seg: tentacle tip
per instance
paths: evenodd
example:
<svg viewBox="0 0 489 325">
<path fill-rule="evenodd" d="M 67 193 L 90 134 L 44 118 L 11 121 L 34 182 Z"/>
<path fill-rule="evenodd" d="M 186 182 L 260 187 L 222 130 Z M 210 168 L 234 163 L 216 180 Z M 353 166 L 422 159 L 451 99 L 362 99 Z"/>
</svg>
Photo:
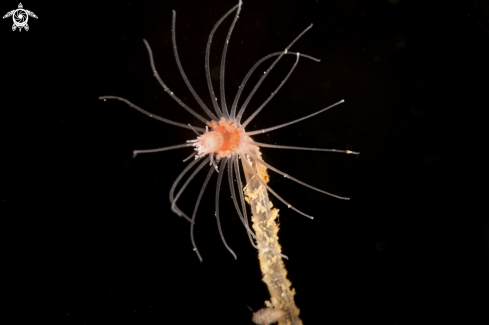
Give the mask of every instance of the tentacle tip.
<svg viewBox="0 0 489 325">
<path fill-rule="evenodd" d="M 139 154 L 135 151 L 133 151 L 132 159 L 133 158 L 134 158 Z"/>
<path fill-rule="evenodd" d="M 228 250 L 234 258 L 236 261 L 237 259 L 237 255 L 233 252 L 235 251 L 232 251 L 229 247 Z"/>
<path fill-rule="evenodd" d="M 201 263 L 203 262 L 203 259 L 198 251 L 196 247 L 194 247 L 193 250 L 197 255 L 198 258 Z"/>
</svg>

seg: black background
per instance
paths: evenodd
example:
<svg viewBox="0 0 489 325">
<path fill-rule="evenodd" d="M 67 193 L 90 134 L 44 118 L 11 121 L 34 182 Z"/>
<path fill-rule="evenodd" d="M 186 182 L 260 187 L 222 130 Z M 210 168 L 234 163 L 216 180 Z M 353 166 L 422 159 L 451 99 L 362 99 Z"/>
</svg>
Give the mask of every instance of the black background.
<svg viewBox="0 0 489 325">
<path fill-rule="evenodd" d="M 316 217 L 311 222 L 271 198 L 280 211 L 280 239 L 299 308 L 304 324 L 398 324 L 487 323 L 489 295 L 488 266 L 489 245 L 486 201 L 485 144 L 485 113 L 489 108 L 489 6 L 483 1 L 436 2 L 432 1 L 324 1 L 250 1 L 245 1 L 229 46 L 226 75 L 228 102 L 232 100 L 238 85 L 250 67 L 264 55 L 284 49 L 311 22 L 315 26 L 290 49 L 322 59 L 319 64 L 302 58 L 287 84 L 248 127 L 248 131 L 285 123 L 344 99 L 345 103 L 311 119 L 255 138 L 259 142 L 361 151 L 361 156 L 268 149 L 262 150 L 266 162 L 316 187 L 352 198 L 345 202 L 314 192 L 271 172 L 270 186 L 298 208 Z M 184 0 L 153 2 L 23 2 L 24 8 L 33 11 L 40 19 L 29 18 L 30 31 L 11 32 L 11 18 L 2 20 L 0 28 L 2 73 L 1 132 L 2 166 L 0 208 L 2 224 L 4 286 L 16 289 L 6 294 L 17 316 L 11 323 L 25 324 L 29 317 L 41 322 L 69 324 L 251 324 L 251 311 L 261 308 L 269 296 L 261 277 L 256 255 L 230 202 L 227 184 L 221 195 L 222 224 L 228 242 L 238 256 L 236 262 L 221 244 L 214 217 L 214 179 L 200 207 L 195 238 L 205 262 L 200 263 L 191 248 L 188 222 L 171 213 L 168 192 L 191 150 L 184 149 L 132 158 L 132 150 L 164 147 L 194 138 L 193 132 L 155 121 L 116 101 L 98 101 L 98 95 L 119 95 L 158 115 L 184 123 L 201 124 L 166 95 L 152 75 L 142 38 L 151 43 L 158 71 L 170 88 L 187 104 L 203 114 L 180 77 L 171 48 L 171 9 L 177 10 L 177 41 L 183 66 L 197 92 L 210 105 L 204 71 L 204 52 L 208 34 L 217 20 L 238 1 L 198 1 Z M 276 66 L 248 108 L 248 115 L 273 91 L 291 68 L 295 57 L 287 56 Z M 211 52 L 211 67 L 217 67 L 230 18 L 217 31 Z M 191 212 L 204 174 L 194 180 L 180 202 L 185 211 Z M 18 3 L 3 1 L 0 9 L 5 13 L 17 7 Z M 258 72 L 249 85 L 258 80 Z"/>
</svg>

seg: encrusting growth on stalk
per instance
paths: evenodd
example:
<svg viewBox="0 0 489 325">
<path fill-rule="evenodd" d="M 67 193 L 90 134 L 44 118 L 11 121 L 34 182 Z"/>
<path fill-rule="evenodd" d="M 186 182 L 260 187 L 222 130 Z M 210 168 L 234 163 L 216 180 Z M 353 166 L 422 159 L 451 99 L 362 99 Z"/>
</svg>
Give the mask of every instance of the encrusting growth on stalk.
<svg viewBox="0 0 489 325">
<path fill-rule="evenodd" d="M 302 322 L 299 317 L 299 310 L 294 301 L 295 290 L 291 288 L 291 282 L 286 278 L 287 273 L 282 258 L 269 249 L 281 252 L 281 247 L 278 241 L 278 234 L 279 228 L 277 221 L 279 209 L 272 208 L 272 204 L 269 200 L 267 191 L 256 178 L 255 175 L 259 177 L 262 181 L 267 182 L 269 178 L 265 167 L 246 155 L 247 163 L 243 162 L 243 168 L 247 183 L 244 192 L 246 197 L 246 201 L 250 204 L 252 213 L 252 224 L 256 235 L 259 240 L 258 245 L 260 267 L 263 275 L 263 280 L 266 284 L 269 290 L 271 297 L 271 303 L 268 302 L 267 307 L 256 312 L 253 317 L 253 321 L 257 324 L 268 324 L 278 321 L 278 325 L 301 325 Z M 261 154 L 258 147 L 255 147 L 254 154 L 261 158 Z"/>
<path fill-rule="evenodd" d="M 166 93 L 181 106 L 205 125 L 205 129 L 187 124 L 176 122 L 153 114 L 123 98 L 115 96 L 98 97 L 103 100 L 114 99 L 121 101 L 145 115 L 165 123 L 191 130 L 197 134 L 197 138 L 178 145 L 154 149 L 134 151 L 134 157 L 139 154 L 159 152 L 182 148 L 194 148 L 193 153 L 183 162 L 195 157 L 176 178 L 170 190 L 169 197 L 172 211 L 190 223 L 190 236 L 193 249 L 200 261 L 203 261 L 194 237 L 194 230 L 198 208 L 204 192 L 215 170 L 218 174 L 215 195 L 215 209 L 214 214 L 221 239 L 226 248 L 236 260 L 236 254 L 226 242 L 220 220 L 219 200 L 222 181 L 226 173 L 234 206 L 252 246 L 258 250 L 260 265 L 263 277 L 271 296 L 270 301 L 265 301 L 266 307 L 254 313 L 252 320 L 257 324 L 267 325 L 278 321 L 279 325 L 302 325 L 298 309 L 294 301 L 295 290 L 291 288 L 282 258 L 287 258 L 281 251 L 281 247 L 278 241 L 279 226 L 277 220 L 279 210 L 272 207 L 268 194 L 269 192 L 289 208 L 306 217 L 313 219 L 313 217 L 295 208 L 277 193 L 267 184 L 269 180 L 267 168 L 299 184 L 324 194 L 343 200 L 349 199 L 325 191 L 305 183 L 283 172 L 263 161 L 259 147 L 284 149 L 359 154 L 355 151 L 344 150 L 297 147 L 260 143 L 253 140 L 251 136 L 273 131 L 305 120 L 328 110 L 344 102 L 342 100 L 308 115 L 283 124 L 246 133 L 245 128 L 261 111 L 282 87 L 297 66 L 300 57 L 319 62 L 320 60 L 307 55 L 289 51 L 290 47 L 312 27 L 312 24 L 299 34 L 284 50 L 269 54 L 258 61 L 247 73 L 239 87 L 230 109 L 227 108 L 224 83 L 225 71 L 225 60 L 230 38 L 241 9 L 242 0 L 238 4 L 225 13 L 215 25 L 210 33 L 205 52 L 205 70 L 208 88 L 215 114 L 208 108 L 193 88 L 184 71 L 178 55 L 176 39 L 176 12 L 173 10 L 172 29 L 172 46 L 178 68 L 186 85 L 209 119 L 202 116 L 188 106 L 169 89 L 156 70 L 151 49 L 147 41 L 143 40 L 148 52 L 152 71 L 155 77 Z M 295 62 L 286 76 L 266 100 L 242 123 L 243 114 L 251 99 L 267 76 L 284 55 L 295 55 Z M 221 56 L 219 89 L 220 93 L 220 106 L 217 100 L 211 78 L 209 62 L 212 39 L 215 32 L 223 20 L 236 10 L 234 19 L 229 29 Z M 191 216 L 187 215 L 178 205 L 178 201 L 189 184 L 207 164 L 212 165 L 202 185 Z M 272 57 L 277 57 L 260 77 L 258 81 L 244 102 L 238 105 L 241 94 L 249 78 L 261 64 Z M 250 225 L 245 200 L 251 207 L 251 227 Z M 244 188 L 241 179 L 240 159 L 246 183 Z"/>
</svg>

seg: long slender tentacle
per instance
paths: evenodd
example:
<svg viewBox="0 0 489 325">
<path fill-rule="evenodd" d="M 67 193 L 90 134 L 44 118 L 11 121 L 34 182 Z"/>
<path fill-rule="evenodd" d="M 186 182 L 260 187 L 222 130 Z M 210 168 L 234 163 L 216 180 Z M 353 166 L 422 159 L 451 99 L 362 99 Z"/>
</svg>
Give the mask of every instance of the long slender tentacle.
<svg viewBox="0 0 489 325">
<path fill-rule="evenodd" d="M 213 168 L 209 168 L 208 174 L 207 175 L 200 192 L 197 198 L 196 202 L 192 216 L 191 223 L 191 241 L 195 251 L 201 263 L 203 259 L 199 252 L 195 243 L 194 234 L 194 229 L 196 214 L 202 197 L 208 183 L 212 175 L 214 170 Z"/>
<path fill-rule="evenodd" d="M 236 260 L 238 258 L 237 257 L 233 250 L 230 248 L 225 239 L 223 234 L 222 229 L 220 222 L 219 206 L 219 202 L 220 190 L 222 180 L 224 173 L 219 173 L 218 176 L 216 191 L 215 202 L 215 214 L 217 222 L 219 232 L 223 243 L 228 250 L 233 256 Z M 227 159 L 222 159 L 220 165 L 220 169 L 222 170 L 226 167 Z"/>
<path fill-rule="evenodd" d="M 148 43 L 144 38 L 143 40 L 144 42 L 150 57 L 150 64 L 153 71 L 154 75 L 160 84 L 164 89 L 164 91 L 168 93 L 176 102 L 190 113 L 204 123 L 207 124 L 209 121 L 193 110 L 180 100 L 166 85 L 162 80 L 159 75 L 155 67 L 153 58 L 152 51 Z"/>
<path fill-rule="evenodd" d="M 247 221 L 246 208 L 246 206 L 242 189 L 243 189 L 243 185 L 241 179 L 240 171 L 239 166 L 238 159 L 236 159 L 233 161 L 234 165 L 234 170 L 236 175 L 238 188 L 239 188 L 238 192 L 240 196 L 241 205 L 244 212 L 244 215 Z"/>
<path fill-rule="evenodd" d="M 228 45 L 229 45 L 229 41 L 235 25 L 239 16 L 241 9 L 242 2 L 243 1 L 239 0 L 238 8 L 234 19 L 229 29 L 224 46 L 221 58 L 220 75 L 220 86 L 221 104 L 222 110 L 225 117 L 229 119 L 229 114 L 226 103 L 225 92 L 225 63 Z"/>
<path fill-rule="evenodd" d="M 297 55 L 296 60 L 293 66 L 285 78 L 279 85 L 275 90 L 259 108 L 255 110 L 255 112 L 241 125 L 244 129 L 256 116 L 275 95 L 281 88 L 290 76 L 294 70 L 298 63 L 300 55 L 298 52 Z"/>
<path fill-rule="evenodd" d="M 314 116 L 319 114 L 344 102 L 344 100 L 341 100 L 321 110 L 301 118 L 276 126 L 260 130 L 248 132 L 246 132 L 246 135 L 249 136 L 272 131 L 286 126 L 291 125 L 296 123 Z"/>
<path fill-rule="evenodd" d="M 349 200 L 349 198 L 336 195 L 317 188 L 312 186 L 297 179 L 281 171 L 266 163 L 248 150 L 244 149 L 246 153 L 259 163 L 268 168 L 282 175 L 286 178 L 288 178 L 304 186 L 312 189 L 322 193 L 336 198 L 345 200 Z"/>
<path fill-rule="evenodd" d="M 190 182 L 202 169 L 207 163 L 207 162 L 205 159 L 192 173 L 187 179 L 180 189 L 177 194 L 174 198 L 172 204 L 172 210 L 176 205 L 176 203 L 183 192 L 186 188 Z"/>
<path fill-rule="evenodd" d="M 133 158 L 137 156 L 138 154 L 147 153 L 152 153 L 165 151 L 175 149 L 188 147 L 193 145 L 189 143 L 185 143 L 187 144 L 183 144 L 171 146 L 160 148 L 144 150 L 134 150 L 133 153 Z"/>
<path fill-rule="evenodd" d="M 265 248 L 271 250 L 275 254 L 280 256 L 285 259 L 289 258 L 285 255 L 278 252 L 261 241 L 249 227 L 246 211 L 246 206 L 245 206 L 243 194 L 241 190 L 243 188 L 241 183 L 239 167 L 238 160 L 236 157 L 230 164 L 228 168 L 229 174 L 230 185 L 232 193 L 232 197 L 237 211 L 247 231 L 249 239 L 255 249 L 261 249 L 252 241 L 251 236 Z M 232 164 L 234 164 L 236 169 L 236 173 L 238 180 L 239 191 L 243 210 L 244 216 L 241 215 L 239 211 L 240 210 L 236 198 L 234 190 L 233 180 L 232 176 L 233 172 Z"/>
<path fill-rule="evenodd" d="M 271 148 L 286 149 L 299 150 L 312 151 L 333 152 L 341 153 L 352 154 L 358 155 L 360 153 L 348 150 L 327 149 L 317 148 L 311 148 L 303 147 L 289 146 L 277 145 L 262 143 L 254 141 L 245 141 L 246 144 L 249 144 L 261 147 Z"/>
<path fill-rule="evenodd" d="M 239 216 L 247 231 L 248 236 L 250 241 L 253 246 L 254 247 L 258 249 L 258 248 L 253 241 L 251 237 L 255 237 L 254 234 L 249 227 L 248 219 L 247 218 L 246 207 L 243 207 L 243 212 L 241 212 L 241 208 L 240 208 L 236 198 L 235 188 L 233 178 L 233 163 L 235 159 L 237 162 L 237 158 L 233 157 L 228 166 L 228 177 L 231 194 L 235 207 L 236 210 Z"/>
<path fill-rule="evenodd" d="M 191 218 L 190 218 L 182 211 L 177 207 L 179 206 L 173 206 L 174 196 L 174 194 L 176 187 L 181 180 L 184 176 L 200 159 L 201 158 L 196 158 L 195 160 L 188 164 L 186 168 L 181 172 L 173 184 L 170 190 L 169 196 L 170 202 L 172 205 L 172 211 L 178 215 L 178 216 L 182 217 L 182 216 L 190 222 L 192 222 Z M 211 158 L 209 158 L 207 156 L 206 160 Z"/>
<path fill-rule="evenodd" d="M 311 219 L 313 219 L 313 217 L 304 213 L 301 211 L 292 206 L 291 204 L 286 201 L 274 191 L 261 179 L 253 169 L 246 157 L 247 153 L 240 153 L 241 160 L 247 167 L 253 175 L 261 184 L 263 186 L 278 199 L 281 201 L 288 207 L 302 215 L 303 215 Z"/>
<path fill-rule="evenodd" d="M 120 97 L 114 96 L 102 96 L 98 98 L 101 100 L 111 99 L 115 99 L 121 101 L 125 103 L 129 106 L 150 117 L 163 122 L 169 124 L 177 126 L 188 129 L 193 129 L 190 126 L 182 123 L 176 122 L 160 117 L 149 112 L 132 103 L 126 99 Z M 203 132 L 205 131 L 205 129 L 198 127 L 193 127 L 197 130 Z"/>
<path fill-rule="evenodd" d="M 244 88 L 246 84 L 252 73 L 256 70 L 259 65 L 268 59 L 272 57 L 282 55 L 283 51 L 279 52 L 275 52 L 268 55 L 264 57 L 255 63 L 253 67 L 249 70 L 243 81 L 239 87 L 238 91 L 233 102 L 232 108 L 231 111 L 231 116 L 233 120 L 236 118 L 236 111 L 239 99 Z M 311 56 L 299 53 L 300 56 L 318 62 L 320 62 L 320 60 Z M 291 55 L 297 55 L 297 52 L 288 52 L 284 54 Z"/>
<path fill-rule="evenodd" d="M 212 120 L 219 120 L 207 107 L 203 102 L 196 92 L 192 86 L 185 73 L 181 64 L 178 53 L 176 41 L 176 13 L 173 9 L 172 24 L 172 41 L 174 54 L 178 68 L 187 86 L 191 92 L 193 96 L 202 108 L 208 115 Z"/>
<path fill-rule="evenodd" d="M 220 19 L 215 25 L 211 31 L 207 44 L 205 54 L 205 63 L 206 77 L 211 98 L 214 107 L 218 117 L 222 117 L 223 115 L 217 103 L 217 98 L 215 95 L 211 79 L 209 62 L 210 50 L 210 44 L 211 46 L 213 36 L 216 30 L 225 18 L 235 10 L 238 8 L 239 4 L 232 8 L 224 15 Z"/>
<path fill-rule="evenodd" d="M 237 117 L 237 121 L 240 122 L 244 111 L 252 97 L 261 84 L 268 75 L 273 68 L 283 56 L 294 43 L 310 29 L 313 25 L 312 24 L 308 27 L 292 41 L 289 45 L 277 58 L 265 72 L 255 86 L 252 91 L 248 96 L 244 103 L 241 107 L 238 113 Z"/>
</svg>

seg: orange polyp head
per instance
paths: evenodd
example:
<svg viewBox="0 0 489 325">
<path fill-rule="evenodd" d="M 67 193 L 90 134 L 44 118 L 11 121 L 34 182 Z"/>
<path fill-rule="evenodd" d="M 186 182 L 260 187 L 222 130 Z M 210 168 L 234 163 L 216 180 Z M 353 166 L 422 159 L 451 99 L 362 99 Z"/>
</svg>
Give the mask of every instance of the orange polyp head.
<svg viewBox="0 0 489 325">
<path fill-rule="evenodd" d="M 225 156 L 230 157 L 232 153 L 239 147 L 241 135 L 236 125 L 227 121 L 223 118 L 219 122 L 211 121 L 209 124 L 213 131 L 204 133 L 202 136 L 198 137 L 198 141 L 195 143 L 196 149 L 200 155 L 215 153 L 217 153 L 216 159 L 218 159 Z"/>
</svg>

